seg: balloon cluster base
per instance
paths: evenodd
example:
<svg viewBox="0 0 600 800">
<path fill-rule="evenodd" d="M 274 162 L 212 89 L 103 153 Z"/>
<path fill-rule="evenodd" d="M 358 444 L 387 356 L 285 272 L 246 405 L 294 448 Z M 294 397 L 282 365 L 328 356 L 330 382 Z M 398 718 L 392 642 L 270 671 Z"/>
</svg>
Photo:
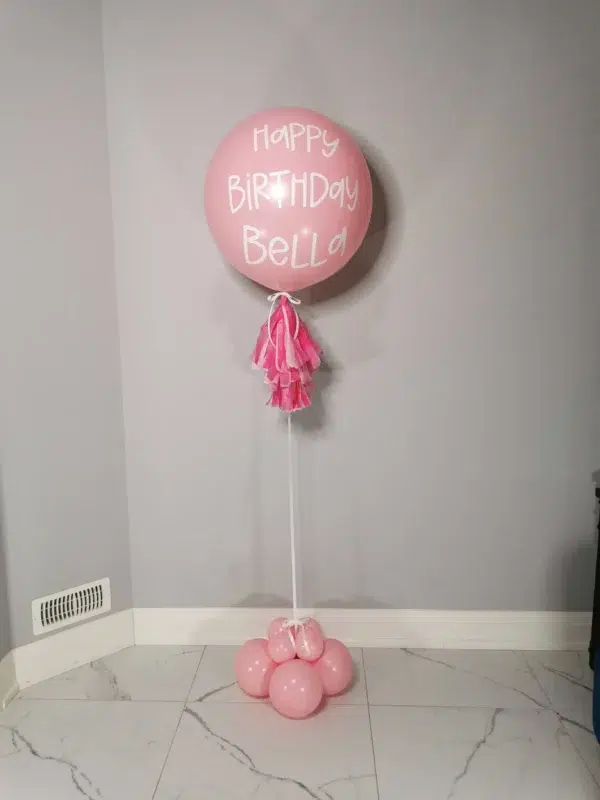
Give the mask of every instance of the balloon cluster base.
<svg viewBox="0 0 600 800">
<path fill-rule="evenodd" d="M 235 672 L 238 685 L 247 695 L 257 698 L 269 698 L 275 710 L 284 716 L 293 719 L 302 719 L 310 716 L 322 707 L 324 698 L 340 694 L 350 687 L 353 675 L 353 662 L 348 649 L 340 640 L 324 638 L 318 622 L 313 618 L 298 620 L 277 618 L 269 625 L 267 638 L 250 639 L 238 650 L 235 660 Z"/>
</svg>

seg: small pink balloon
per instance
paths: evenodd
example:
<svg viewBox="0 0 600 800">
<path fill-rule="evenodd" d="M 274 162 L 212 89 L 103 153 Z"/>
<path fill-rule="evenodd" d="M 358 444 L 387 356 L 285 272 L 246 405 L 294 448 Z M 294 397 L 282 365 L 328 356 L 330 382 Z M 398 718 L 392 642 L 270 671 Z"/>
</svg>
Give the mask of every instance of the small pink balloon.
<svg viewBox="0 0 600 800">
<path fill-rule="evenodd" d="M 273 619 L 268 628 L 268 639 L 273 637 L 282 631 L 287 620 L 284 616 Z"/>
<path fill-rule="evenodd" d="M 297 628 L 295 633 L 296 647 L 297 656 L 305 661 L 314 662 L 322 655 L 324 647 L 324 640 L 321 629 L 317 621 L 313 617 L 307 622 Z"/>
<path fill-rule="evenodd" d="M 313 666 L 320 676 L 323 684 L 325 695 L 330 696 L 339 694 L 349 687 L 353 676 L 353 665 L 352 658 L 348 649 L 343 643 L 335 639 L 325 639 L 323 654 L 320 659 L 315 662 Z"/>
<path fill-rule="evenodd" d="M 292 719 L 303 719 L 314 713 L 319 706 L 323 696 L 323 683 L 318 673 L 313 666 L 299 659 L 295 659 L 279 665 L 275 670 L 271 679 L 269 690 L 269 695 L 274 708 L 282 715 Z"/>
<path fill-rule="evenodd" d="M 267 650 L 267 639 L 255 638 L 247 641 L 237 652 L 234 665 L 237 682 L 241 689 L 250 696 L 259 698 L 269 696 L 269 686 L 276 664 L 269 658 Z"/>
<path fill-rule="evenodd" d="M 290 635 L 289 630 L 282 630 L 274 636 L 270 637 L 268 641 L 267 650 L 269 656 L 276 664 L 280 664 L 296 657 L 296 648 L 293 639 Z"/>
</svg>

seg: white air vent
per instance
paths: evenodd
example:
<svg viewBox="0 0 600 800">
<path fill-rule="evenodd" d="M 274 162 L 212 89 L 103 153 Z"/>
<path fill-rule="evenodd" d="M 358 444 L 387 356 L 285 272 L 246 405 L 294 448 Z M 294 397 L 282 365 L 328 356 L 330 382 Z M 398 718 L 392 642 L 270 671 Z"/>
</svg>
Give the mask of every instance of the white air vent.
<svg viewBox="0 0 600 800">
<path fill-rule="evenodd" d="M 109 611 L 111 606 L 110 580 L 106 579 L 83 585 L 32 601 L 33 630 L 35 635 L 44 634 Z"/>
</svg>

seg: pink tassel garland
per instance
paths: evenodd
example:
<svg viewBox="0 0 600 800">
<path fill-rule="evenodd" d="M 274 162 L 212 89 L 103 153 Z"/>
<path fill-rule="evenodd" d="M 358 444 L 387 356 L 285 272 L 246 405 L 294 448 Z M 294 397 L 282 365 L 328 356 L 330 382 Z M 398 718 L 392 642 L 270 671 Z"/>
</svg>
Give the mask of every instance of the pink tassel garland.
<svg viewBox="0 0 600 800">
<path fill-rule="evenodd" d="M 265 370 L 265 383 L 269 385 L 272 395 L 266 404 L 290 413 L 310 406 L 313 387 L 312 376 L 320 365 L 321 347 L 311 336 L 306 325 L 301 320 L 286 295 L 282 294 L 278 308 L 270 316 L 261 328 L 252 357 L 253 367 Z"/>
</svg>

